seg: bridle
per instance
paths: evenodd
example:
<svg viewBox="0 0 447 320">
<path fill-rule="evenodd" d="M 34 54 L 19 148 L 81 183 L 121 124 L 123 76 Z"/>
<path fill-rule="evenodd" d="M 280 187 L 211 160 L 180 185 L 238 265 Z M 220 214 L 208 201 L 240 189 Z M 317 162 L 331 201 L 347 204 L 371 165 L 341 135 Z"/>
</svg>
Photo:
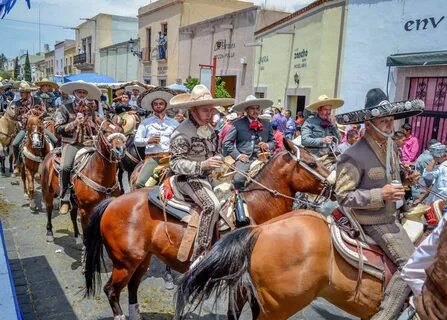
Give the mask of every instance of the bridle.
<svg viewBox="0 0 447 320">
<path fill-rule="evenodd" d="M 108 126 L 113 126 L 114 130 L 115 125 L 108 120 L 103 120 L 98 130 L 98 139 L 94 139 L 94 143 L 96 150 L 100 156 L 110 163 L 116 163 L 120 162 L 125 155 L 124 151 L 121 157 L 115 157 L 112 151 L 112 146 L 111 142 L 115 139 L 121 139 L 125 143 L 127 139 L 125 135 L 119 132 L 112 133 L 106 137 L 103 132 L 102 128 L 104 123 L 108 122 L 111 124 Z M 99 139 L 105 144 L 106 148 L 106 152 L 108 153 L 108 157 L 103 154 L 101 146 L 99 144 Z"/>
<path fill-rule="evenodd" d="M 233 165 L 229 165 L 224 162 L 224 164 L 237 172 L 245 177 L 248 181 L 253 183 L 257 185 L 262 189 L 274 195 L 275 196 L 279 196 L 308 206 L 314 208 L 320 207 L 329 197 L 323 195 L 329 190 L 328 194 L 331 194 L 332 189 L 332 185 L 327 178 L 324 177 L 310 166 L 301 158 L 301 154 L 300 150 L 298 146 L 294 146 L 296 152 L 296 156 L 288 150 L 287 152 L 297 164 L 307 171 L 320 180 L 320 181 L 324 186 L 320 193 L 313 201 L 309 201 L 299 198 L 295 196 L 289 196 L 278 191 L 279 190 L 272 189 L 268 187 L 256 180 L 255 180 L 247 174 L 238 169 Z M 253 189 L 248 190 L 240 190 L 241 193 L 253 191 Z"/>
</svg>

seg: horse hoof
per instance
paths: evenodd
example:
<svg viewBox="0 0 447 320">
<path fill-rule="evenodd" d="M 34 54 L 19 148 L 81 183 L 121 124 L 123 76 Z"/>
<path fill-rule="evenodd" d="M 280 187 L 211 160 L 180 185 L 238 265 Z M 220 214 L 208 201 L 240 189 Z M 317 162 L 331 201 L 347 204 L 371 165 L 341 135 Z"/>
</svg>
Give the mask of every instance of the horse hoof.
<svg viewBox="0 0 447 320">
<path fill-rule="evenodd" d="M 28 196 L 25 192 L 23 195 L 24 199 L 28 199 Z"/>
<path fill-rule="evenodd" d="M 53 235 L 47 235 L 46 237 L 46 241 L 51 243 L 54 242 L 54 238 Z"/>
<path fill-rule="evenodd" d="M 175 287 L 174 283 L 171 281 L 165 281 L 165 289 L 168 290 L 173 290 Z"/>
</svg>

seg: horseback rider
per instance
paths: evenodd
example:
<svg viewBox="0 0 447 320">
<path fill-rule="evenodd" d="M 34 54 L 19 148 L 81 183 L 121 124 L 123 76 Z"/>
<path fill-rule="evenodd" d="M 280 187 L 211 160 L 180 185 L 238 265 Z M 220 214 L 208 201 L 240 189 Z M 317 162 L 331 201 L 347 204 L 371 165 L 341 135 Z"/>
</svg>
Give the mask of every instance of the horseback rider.
<svg viewBox="0 0 447 320">
<path fill-rule="evenodd" d="M 137 106 L 133 106 L 129 104 L 130 98 L 130 93 L 126 92 L 123 92 L 122 95 L 114 99 L 116 101 L 114 105 L 114 113 L 118 115 L 123 113 L 128 112 L 131 114 L 137 114 L 143 117 L 147 114 L 147 112 L 139 107 Z"/>
<path fill-rule="evenodd" d="M 46 112 L 46 108 L 40 99 L 40 98 L 32 96 L 31 91 L 31 86 L 27 82 L 22 80 L 19 85 L 20 99 L 14 102 L 16 118 L 21 125 L 21 129 L 16 136 L 12 144 L 13 148 L 14 160 L 14 175 L 19 175 L 20 153 L 20 146 L 26 134 L 26 114 L 31 110 L 36 109 L 40 109 L 40 112 Z M 52 142 L 53 146 L 57 144 L 58 140 L 51 132 L 46 129 L 45 128 L 44 133 L 46 138 Z"/>
<path fill-rule="evenodd" d="M 5 112 L 9 104 L 7 93 L 8 90 L 12 88 L 12 86 L 10 83 L 6 82 L 0 82 L 0 112 Z"/>
<path fill-rule="evenodd" d="M 365 109 L 338 115 L 336 120 L 343 125 L 365 122 L 366 133 L 360 140 L 341 155 L 337 165 L 337 172 L 335 192 L 339 204 L 343 207 L 350 208 L 353 216 L 363 228 L 364 233 L 373 239 L 400 270 L 404 265 L 414 250 L 414 245 L 398 220 L 399 210 L 403 205 L 405 191 L 400 181 L 411 182 L 417 180 L 417 173 L 410 174 L 401 172 L 397 147 L 392 139 L 394 127 L 394 120 L 401 119 L 420 114 L 423 110 L 423 102 L 419 100 L 398 102 L 389 102 L 385 93 L 379 88 L 369 90 L 366 96 Z M 398 271 L 392 277 L 384 292 L 383 298 L 379 311 L 372 319 L 396 319 L 410 291 Z"/>
<path fill-rule="evenodd" d="M 269 108 L 273 105 L 273 101 L 266 99 L 256 99 L 254 95 L 249 95 L 244 102 L 238 104 L 232 107 L 232 112 L 245 112 L 246 116 L 234 121 L 233 124 L 223 142 L 223 151 L 224 155 L 230 155 L 236 161 L 235 165 L 238 171 L 245 173 L 249 171 L 251 163 L 256 160 L 259 154 L 265 152 L 272 152 L 275 148 L 275 141 L 271 124 L 269 121 L 258 118 L 263 110 Z M 245 176 L 238 172 L 234 176 L 233 186 L 238 190 L 244 187 L 246 180 Z"/>
<path fill-rule="evenodd" d="M 335 142 L 337 144 L 341 142 L 341 136 L 337 126 L 331 114 L 333 110 L 338 108 L 345 104 L 343 100 L 335 98 L 330 98 L 325 95 L 321 95 L 318 99 L 318 101 L 306 106 L 306 110 L 315 113 L 308 117 L 304 122 L 301 129 L 301 137 L 302 145 L 313 154 L 318 157 L 321 157 L 332 153 L 329 147 Z"/>
<path fill-rule="evenodd" d="M 97 100 L 101 96 L 101 92 L 95 85 L 81 81 L 64 83 L 60 88 L 62 92 L 68 95 L 73 95 L 75 100 L 62 106 L 56 110 L 56 121 L 55 126 L 56 130 L 62 137 L 62 166 L 60 174 L 61 176 L 60 201 L 61 199 L 60 213 L 65 214 L 69 211 L 70 203 L 70 175 L 73 167 L 76 154 L 79 150 L 85 146 L 84 141 L 91 139 L 94 133 L 94 113 L 91 108 L 89 100 Z"/>
<path fill-rule="evenodd" d="M 138 99 L 140 96 L 146 89 L 138 85 L 129 85 L 131 86 L 126 86 L 125 89 L 126 92 L 130 92 L 130 98 L 128 104 L 133 107 L 138 107 Z"/>
<path fill-rule="evenodd" d="M 139 125 L 134 141 L 135 146 L 140 147 L 145 147 L 145 163 L 138 177 L 136 184 L 136 188 L 140 188 L 144 187 L 146 182 L 153 174 L 154 169 L 156 168 L 162 158 L 169 156 L 169 147 L 170 137 L 172 133 L 179 124 L 176 120 L 167 116 L 166 111 L 168 107 L 168 103 L 172 97 L 176 95 L 175 91 L 162 87 L 155 87 L 143 93 L 139 101 L 142 108 L 147 111 L 153 112 L 153 116 L 145 119 Z"/>
<path fill-rule="evenodd" d="M 53 93 L 52 91 L 54 90 L 58 90 L 59 86 L 54 82 L 48 80 L 48 79 L 45 78 L 40 81 L 36 82 L 35 84 L 41 88 L 34 94 L 35 97 L 40 99 L 45 105 L 48 112 L 49 111 L 54 110 L 55 107 L 56 109 L 56 98 Z"/>
<path fill-rule="evenodd" d="M 213 169 L 222 167 L 223 163 L 220 156 L 217 152 L 217 136 L 210 124 L 216 111 L 215 106 L 229 105 L 235 102 L 233 98 L 213 98 L 209 90 L 203 85 L 196 85 L 190 94 L 186 93 L 177 95 L 170 100 L 170 105 L 174 108 L 190 109 L 189 117 L 180 124 L 171 136 L 170 148 L 171 156 L 170 166 L 175 175 L 175 185 L 181 193 L 189 196 L 202 210 L 193 253 L 191 261 L 200 261 L 210 246 L 214 228 L 220 209 L 220 203 L 213 191 L 210 174 Z"/>
</svg>

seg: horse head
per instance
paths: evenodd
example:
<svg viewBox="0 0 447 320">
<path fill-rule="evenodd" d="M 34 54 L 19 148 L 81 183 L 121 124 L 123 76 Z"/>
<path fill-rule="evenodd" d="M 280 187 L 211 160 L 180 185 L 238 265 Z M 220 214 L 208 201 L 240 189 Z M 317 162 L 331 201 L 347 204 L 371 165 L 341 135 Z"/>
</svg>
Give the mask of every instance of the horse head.
<svg viewBox="0 0 447 320">
<path fill-rule="evenodd" d="M 333 181 L 331 172 L 303 147 L 297 147 L 294 143 L 287 139 L 284 139 L 284 145 L 287 152 L 288 160 L 286 160 L 288 164 L 283 167 L 291 173 L 290 181 L 291 181 L 293 190 L 300 192 L 304 192 L 327 197 L 331 196 Z"/>
<path fill-rule="evenodd" d="M 5 117 L 6 117 L 11 120 L 15 120 L 16 117 L 15 106 L 13 103 L 10 103 L 6 109 L 5 114 L 4 113 Z"/>
<path fill-rule="evenodd" d="M 121 160 L 125 155 L 126 143 L 126 139 L 127 139 L 123 133 L 122 127 L 117 125 L 109 120 L 105 120 L 101 123 L 98 134 L 99 146 L 101 149 L 101 154 L 110 162 L 117 162 Z"/>
<path fill-rule="evenodd" d="M 36 148 L 39 149 L 44 147 L 44 127 L 42 117 L 42 115 L 38 116 L 34 115 L 30 115 L 27 119 L 26 132 L 27 132 L 28 140 L 31 142 L 32 148 Z"/>
</svg>

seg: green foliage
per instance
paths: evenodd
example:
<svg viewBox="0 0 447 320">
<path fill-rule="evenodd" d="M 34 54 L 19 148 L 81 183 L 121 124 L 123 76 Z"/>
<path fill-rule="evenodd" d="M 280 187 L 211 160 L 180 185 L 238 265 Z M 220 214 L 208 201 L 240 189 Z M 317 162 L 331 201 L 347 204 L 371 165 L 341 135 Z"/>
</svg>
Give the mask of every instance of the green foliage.
<svg viewBox="0 0 447 320">
<path fill-rule="evenodd" d="M 195 86 L 199 84 L 199 79 L 191 77 L 192 76 L 188 76 L 188 77 L 185 82 L 184 84 L 191 92 L 194 87 Z"/>
<path fill-rule="evenodd" d="M 12 79 L 13 77 L 13 75 L 11 71 L 4 70 L 0 70 L 0 77 L 4 79 Z"/>
<path fill-rule="evenodd" d="M 20 67 L 18 63 L 18 58 L 17 56 L 14 62 L 14 71 L 13 78 L 17 80 L 19 76 L 20 72 Z"/>
<path fill-rule="evenodd" d="M 28 52 L 27 52 L 25 60 L 24 71 L 24 80 L 30 82 L 32 81 L 31 71 L 31 67 L 30 63 L 29 56 Z"/>
<path fill-rule="evenodd" d="M 214 97 L 217 98 L 230 98 L 231 96 L 225 88 L 225 83 L 222 79 L 221 77 L 216 77 L 215 93 Z M 185 82 L 185 85 L 191 92 L 195 85 L 201 84 L 200 83 L 199 79 L 188 76 L 188 77 Z"/>
<path fill-rule="evenodd" d="M 231 96 L 225 88 L 225 83 L 222 79 L 221 77 L 216 77 L 215 96 L 215 98 L 230 98 Z"/>
</svg>

